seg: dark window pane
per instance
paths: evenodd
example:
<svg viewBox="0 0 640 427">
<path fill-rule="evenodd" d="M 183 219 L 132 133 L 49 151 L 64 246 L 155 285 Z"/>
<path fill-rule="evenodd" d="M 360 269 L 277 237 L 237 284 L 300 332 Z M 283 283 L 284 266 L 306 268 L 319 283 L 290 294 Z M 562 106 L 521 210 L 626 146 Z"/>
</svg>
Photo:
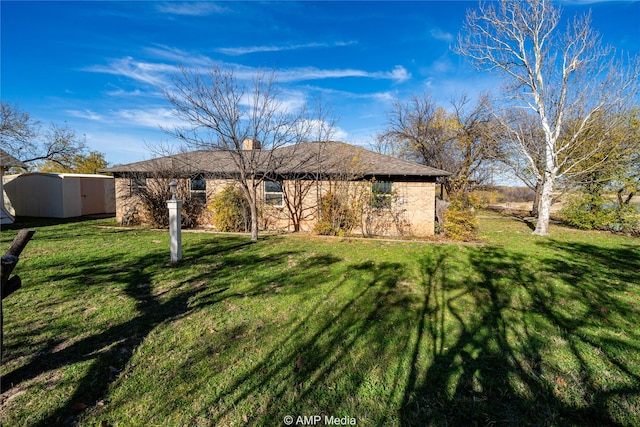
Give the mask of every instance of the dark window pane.
<svg viewBox="0 0 640 427">
<path fill-rule="evenodd" d="M 146 188 L 146 178 L 131 178 L 130 185 L 130 191 L 131 195 L 136 195 L 140 194 L 141 190 L 142 189 Z"/>
<path fill-rule="evenodd" d="M 265 192 L 267 193 L 272 192 L 276 193 L 277 192 L 281 193 L 282 191 L 282 182 L 280 181 L 265 181 Z"/>
<path fill-rule="evenodd" d="M 374 182 L 372 185 L 372 192 L 375 194 L 391 194 L 392 190 L 392 183 L 390 182 Z"/>
<path fill-rule="evenodd" d="M 142 187 L 146 186 L 146 178 L 132 178 L 131 181 L 131 186 L 134 187 Z"/>
<path fill-rule="evenodd" d="M 282 206 L 283 204 L 283 197 L 282 193 L 265 193 L 265 203 L 272 206 Z"/>
<path fill-rule="evenodd" d="M 203 179 L 192 179 L 190 182 L 190 187 L 191 191 L 205 191 L 206 189 L 206 181 Z"/>
<path fill-rule="evenodd" d="M 206 204 L 206 192 L 192 192 L 191 194 L 191 198 L 195 201 L 204 204 Z"/>
</svg>

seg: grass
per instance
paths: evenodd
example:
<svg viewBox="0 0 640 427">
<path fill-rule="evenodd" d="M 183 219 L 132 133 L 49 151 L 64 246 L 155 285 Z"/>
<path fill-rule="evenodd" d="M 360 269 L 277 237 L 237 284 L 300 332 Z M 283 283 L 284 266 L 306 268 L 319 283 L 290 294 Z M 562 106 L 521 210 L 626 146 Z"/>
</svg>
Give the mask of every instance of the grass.
<svg viewBox="0 0 640 427">
<path fill-rule="evenodd" d="M 178 266 L 168 263 L 168 233 L 131 229 L 106 228 L 108 220 L 39 225 L 16 269 L 24 286 L 4 301 L 5 335 L 0 420 L 4 426 L 98 425 L 113 426 L 283 425 L 285 415 L 351 417 L 363 426 L 468 425 L 640 425 L 640 239 L 598 232 L 586 232 L 551 226 L 552 237 L 533 236 L 527 223 L 504 217 L 481 218 L 482 244 L 443 244 L 319 238 L 310 236 L 266 236 L 251 244 L 247 236 L 198 233 L 183 233 L 184 260 Z M 4 230 L 0 235 L 2 247 L 7 247 L 16 231 Z"/>
</svg>

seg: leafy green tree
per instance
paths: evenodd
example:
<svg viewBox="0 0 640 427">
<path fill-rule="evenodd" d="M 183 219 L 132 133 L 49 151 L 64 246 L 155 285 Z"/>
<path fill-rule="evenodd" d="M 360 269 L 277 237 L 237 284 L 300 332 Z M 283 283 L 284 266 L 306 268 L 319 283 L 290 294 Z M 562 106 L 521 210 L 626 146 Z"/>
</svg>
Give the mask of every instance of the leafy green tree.
<svg viewBox="0 0 640 427">
<path fill-rule="evenodd" d="M 58 172 L 69 173 L 92 174 L 98 173 L 99 170 L 107 168 L 108 164 L 104 157 L 104 154 L 96 151 L 91 151 L 86 154 L 82 153 L 75 154 L 68 162 L 68 164 L 61 164 L 52 160 L 48 160 L 38 165 L 37 169 L 42 172 Z"/>
<path fill-rule="evenodd" d="M 626 121 L 621 121 L 615 132 L 610 132 L 606 135 L 601 134 L 600 128 L 596 128 L 588 135 L 591 139 L 608 138 L 612 147 L 611 151 L 603 152 L 593 157 L 590 162 L 583 166 L 589 173 L 579 174 L 580 179 L 570 183 L 574 193 L 568 200 L 562 211 L 565 219 L 570 224 L 580 228 L 632 231 L 637 231 L 640 225 L 640 214 L 635 206 L 630 203 L 640 187 L 640 131 L 639 120 L 640 110 L 636 110 Z M 584 145 L 589 146 L 590 141 L 586 141 Z M 608 121 L 606 117 L 602 121 Z"/>
</svg>

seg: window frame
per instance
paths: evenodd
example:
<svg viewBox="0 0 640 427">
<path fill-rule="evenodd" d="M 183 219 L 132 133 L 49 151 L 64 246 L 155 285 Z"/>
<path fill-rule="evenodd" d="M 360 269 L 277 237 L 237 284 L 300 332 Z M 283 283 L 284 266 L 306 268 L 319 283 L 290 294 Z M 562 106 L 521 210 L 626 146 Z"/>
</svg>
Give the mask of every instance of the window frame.
<svg viewBox="0 0 640 427">
<path fill-rule="evenodd" d="M 207 202 L 207 180 L 201 175 L 199 175 L 189 179 L 189 184 L 190 198 L 201 201 L 205 206 Z M 194 189 L 194 185 L 195 181 L 196 183 L 202 182 L 202 186 L 199 185 L 198 188 Z"/>
<path fill-rule="evenodd" d="M 145 177 L 131 177 L 129 183 L 130 195 L 133 196 L 139 195 L 141 193 L 141 189 L 146 189 L 147 187 L 147 178 Z"/>
<path fill-rule="evenodd" d="M 264 188 L 264 203 L 269 206 L 276 207 L 284 207 L 284 184 L 282 180 L 265 180 L 263 190 Z M 277 191 L 273 191 L 273 188 L 269 190 L 268 186 L 273 184 L 277 184 L 276 189 Z"/>
<path fill-rule="evenodd" d="M 370 206 L 374 209 L 389 209 L 392 207 L 393 185 L 393 181 L 373 181 L 371 187 L 371 195 Z"/>
</svg>

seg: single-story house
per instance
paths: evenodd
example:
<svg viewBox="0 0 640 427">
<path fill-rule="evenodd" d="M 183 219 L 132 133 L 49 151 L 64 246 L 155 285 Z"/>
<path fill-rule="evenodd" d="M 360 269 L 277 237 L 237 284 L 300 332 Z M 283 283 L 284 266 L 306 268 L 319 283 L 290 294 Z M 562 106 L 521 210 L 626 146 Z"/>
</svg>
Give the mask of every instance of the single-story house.
<svg viewBox="0 0 640 427">
<path fill-rule="evenodd" d="M 5 191 L 7 198 L 6 203 L 8 208 L 13 210 L 16 216 L 46 217 L 53 218 L 68 218 L 96 214 L 115 214 L 115 189 L 114 178 L 110 176 L 93 174 L 51 173 L 34 172 L 17 175 L 8 175 L 3 178 Z"/>
<path fill-rule="evenodd" d="M 322 197 L 329 193 L 342 193 L 361 216 L 360 225 L 353 231 L 365 234 L 426 236 L 434 234 L 436 186 L 437 178 L 449 175 L 449 172 L 392 157 L 341 142 L 309 142 L 268 150 L 261 150 L 258 141 L 244 140 L 245 149 L 240 151 L 202 150 L 187 152 L 109 168 L 102 171 L 114 174 L 116 190 L 116 219 L 121 220 L 129 211 L 142 209 L 136 197 L 141 189 L 163 180 L 163 185 L 173 179 L 180 181 L 188 191 L 191 198 L 197 198 L 209 205 L 213 197 L 226 186 L 237 180 L 241 172 L 251 171 L 260 182 L 258 189 L 259 208 L 262 227 L 272 229 L 311 231 L 318 220 Z M 210 216 L 199 222 L 213 226 Z"/>
<path fill-rule="evenodd" d="M 13 167 L 18 167 L 26 169 L 27 165 L 18 159 L 14 157 L 0 148 L 0 224 L 11 224 L 15 221 L 13 215 L 6 209 L 5 204 L 6 199 L 3 184 L 3 176 L 6 171 Z"/>
</svg>

